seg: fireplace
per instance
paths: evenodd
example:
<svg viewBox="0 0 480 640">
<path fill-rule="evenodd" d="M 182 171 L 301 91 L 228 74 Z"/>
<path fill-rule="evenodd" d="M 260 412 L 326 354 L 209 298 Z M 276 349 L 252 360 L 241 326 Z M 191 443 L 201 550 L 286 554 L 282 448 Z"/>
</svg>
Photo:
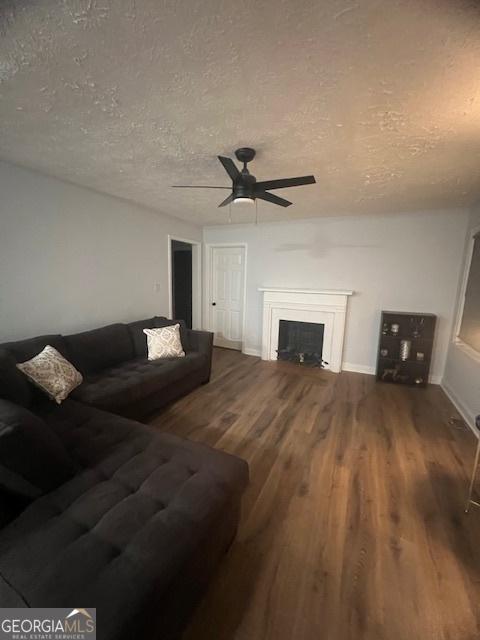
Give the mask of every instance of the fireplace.
<svg viewBox="0 0 480 640">
<path fill-rule="evenodd" d="M 277 355 L 278 359 L 291 361 L 306 365 L 323 367 L 323 362 L 322 358 L 323 350 L 323 342 L 325 325 L 320 323 L 307 322 L 291 320 L 286 320 L 280 319 L 279 324 L 278 344 Z"/>
<path fill-rule="evenodd" d="M 323 325 L 323 338 L 321 352 L 321 357 L 329 363 L 324 366 L 334 372 L 341 372 L 344 332 L 348 297 L 354 292 L 345 290 L 327 290 L 289 289 L 270 287 L 260 287 L 263 297 L 263 323 L 261 356 L 263 360 L 278 360 L 280 321 L 293 321 L 310 325 Z M 307 345 L 309 353 L 320 353 L 319 346 L 314 347 L 319 351 L 310 350 L 312 346 Z"/>
</svg>

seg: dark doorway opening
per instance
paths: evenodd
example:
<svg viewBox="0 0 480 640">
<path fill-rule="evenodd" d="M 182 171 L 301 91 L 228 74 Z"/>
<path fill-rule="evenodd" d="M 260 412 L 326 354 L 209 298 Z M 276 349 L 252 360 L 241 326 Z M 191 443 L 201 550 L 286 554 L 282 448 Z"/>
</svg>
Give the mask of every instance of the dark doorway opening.
<svg viewBox="0 0 480 640">
<path fill-rule="evenodd" d="M 279 360 L 287 360 L 307 365 L 321 367 L 325 364 L 322 358 L 324 333 L 324 324 L 295 321 L 280 320 L 279 325 L 279 332 L 277 356 Z"/>
<path fill-rule="evenodd" d="M 188 328 L 192 329 L 192 245 L 188 243 L 175 240 L 171 240 L 172 280 L 172 306 L 174 318 L 184 320 Z"/>
</svg>

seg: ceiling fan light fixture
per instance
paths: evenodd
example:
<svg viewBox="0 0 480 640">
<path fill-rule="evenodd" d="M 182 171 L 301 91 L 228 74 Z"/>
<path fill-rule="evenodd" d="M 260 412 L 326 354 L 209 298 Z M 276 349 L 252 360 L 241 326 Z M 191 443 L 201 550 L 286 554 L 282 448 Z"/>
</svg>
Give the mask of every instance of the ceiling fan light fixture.
<svg viewBox="0 0 480 640">
<path fill-rule="evenodd" d="M 233 199 L 233 203 L 248 203 L 253 204 L 254 202 L 254 198 L 249 197 L 245 197 L 241 196 L 242 197 L 236 197 Z"/>
<path fill-rule="evenodd" d="M 244 164 L 241 172 L 231 157 L 217 156 L 219 160 L 232 182 L 231 193 L 217 206 L 222 207 L 228 206 L 232 203 L 242 203 L 255 204 L 259 199 L 279 206 L 286 207 L 291 206 L 292 202 L 269 192 L 273 190 L 312 184 L 316 182 L 315 177 L 311 175 L 289 178 L 285 178 L 262 181 L 258 182 L 255 176 L 249 173 L 247 165 L 256 155 L 255 150 L 251 148 L 236 149 L 235 154 L 238 160 Z M 173 185 L 178 188 L 209 188 L 230 190 L 231 187 L 199 185 Z"/>
</svg>

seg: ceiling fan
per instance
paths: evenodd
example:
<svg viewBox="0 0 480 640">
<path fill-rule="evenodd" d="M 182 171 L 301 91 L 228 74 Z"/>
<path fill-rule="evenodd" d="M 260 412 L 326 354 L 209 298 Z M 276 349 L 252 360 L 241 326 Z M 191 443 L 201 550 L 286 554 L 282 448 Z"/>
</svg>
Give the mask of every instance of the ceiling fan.
<svg viewBox="0 0 480 640">
<path fill-rule="evenodd" d="M 313 175 L 256 182 L 256 178 L 248 171 L 247 164 L 255 158 L 256 151 L 251 148 L 240 148 L 235 151 L 236 158 L 244 164 L 241 172 L 230 157 L 217 156 L 232 181 L 231 194 L 219 204 L 219 208 L 231 203 L 248 202 L 253 203 L 257 198 L 284 207 L 289 207 L 293 203 L 268 191 L 273 190 L 316 183 Z M 173 185 L 174 188 L 198 188 L 221 189 L 230 189 L 230 187 L 197 185 Z"/>
</svg>

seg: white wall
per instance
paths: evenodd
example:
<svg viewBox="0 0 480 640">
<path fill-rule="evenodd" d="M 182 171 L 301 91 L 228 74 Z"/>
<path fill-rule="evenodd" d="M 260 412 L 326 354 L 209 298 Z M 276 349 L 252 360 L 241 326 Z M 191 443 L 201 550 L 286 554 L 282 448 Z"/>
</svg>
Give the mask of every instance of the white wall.
<svg viewBox="0 0 480 640">
<path fill-rule="evenodd" d="M 458 281 L 462 260 L 468 213 L 458 210 L 364 217 L 342 217 L 253 225 L 233 225 L 204 228 L 205 243 L 248 242 L 246 327 L 245 346 L 247 351 L 260 351 L 262 318 L 261 295 L 256 289 L 261 285 L 337 289 L 353 289 L 356 294 L 349 299 L 344 355 L 345 368 L 374 372 L 381 309 L 429 312 L 439 315 L 432 370 L 434 380 L 439 382 L 443 372 L 450 335 Z"/>
<path fill-rule="evenodd" d="M 466 421 L 473 427 L 475 420 L 475 416 L 480 413 L 480 361 L 474 359 L 452 341 L 449 349 L 442 386 L 454 402 Z M 480 226 L 480 204 L 471 213 L 469 221 L 464 253 L 464 264 L 467 256 L 467 249 L 470 239 L 472 229 Z M 461 276 L 459 280 L 458 289 L 459 296 L 463 280 L 464 267 L 462 269 Z"/>
<path fill-rule="evenodd" d="M 167 235 L 172 234 L 192 240 L 202 240 L 200 228 L 109 196 L 103 195 L 0 162 L 0 341 L 27 337 L 49 332 L 71 332 L 100 326 L 111 322 L 132 320 L 157 314 L 168 315 Z"/>
</svg>

